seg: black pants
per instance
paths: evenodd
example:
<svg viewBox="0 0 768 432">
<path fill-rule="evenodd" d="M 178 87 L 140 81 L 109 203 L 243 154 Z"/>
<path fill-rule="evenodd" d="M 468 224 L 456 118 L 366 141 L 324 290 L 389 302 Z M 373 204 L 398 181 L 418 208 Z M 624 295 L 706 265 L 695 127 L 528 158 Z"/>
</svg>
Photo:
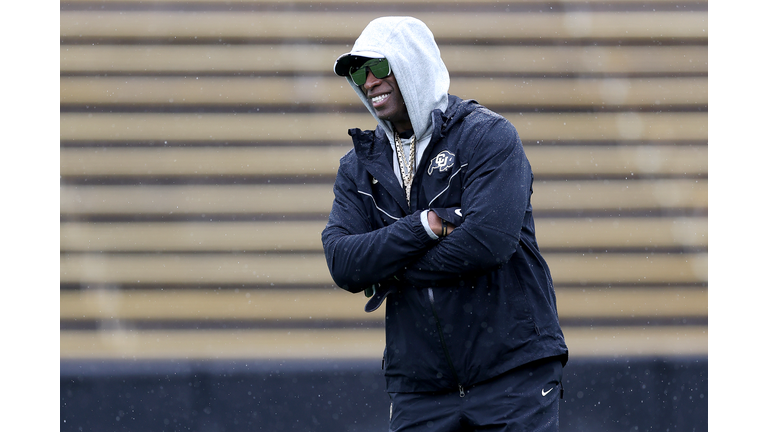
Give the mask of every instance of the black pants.
<svg viewBox="0 0 768 432">
<path fill-rule="evenodd" d="M 541 431 L 554 432 L 559 430 L 559 400 L 561 395 L 562 365 L 560 359 L 547 359 L 521 366 L 492 379 L 466 389 L 464 397 L 460 397 L 459 391 L 432 393 L 390 393 L 391 409 L 390 432 L 438 431 L 442 432 L 465 431 Z"/>
</svg>

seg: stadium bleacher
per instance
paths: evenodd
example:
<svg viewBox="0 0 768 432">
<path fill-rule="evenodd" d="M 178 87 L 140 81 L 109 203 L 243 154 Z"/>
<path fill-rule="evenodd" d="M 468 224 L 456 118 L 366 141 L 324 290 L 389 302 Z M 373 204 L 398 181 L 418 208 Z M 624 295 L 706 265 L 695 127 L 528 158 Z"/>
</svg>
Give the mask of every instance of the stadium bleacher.
<svg viewBox="0 0 768 432">
<path fill-rule="evenodd" d="M 326 267 L 319 238 L 332 202 L 332 186 L 339 158 L 351 147 L 347 128 L 376 126 L 345 81 L 331 74 L 334 59 L 349 48 L 369 20 L 381 15 L 410 15 L 422 19 L 433 31 L 451 76 L 450 93 L 477 100 L 508 118 L 518 128 L 535 175 L 533 202 L 539 242 L 554 277 L 561 322 L 573 361 L 612 358 L 703 359 L 707 358 L 707 39 L 707 1 L 477 1 L 404 0 L 381 4 L 345 0 L 280 2 L 263 0 L 75 0 L 60 2 L 61 360 L 69 368 L 90 362 L 189 360 L 356 360 L 376 362 L 383 350 L 383 313 L 364 314 L 365 298 L 335 288 Z"/>
</svg>

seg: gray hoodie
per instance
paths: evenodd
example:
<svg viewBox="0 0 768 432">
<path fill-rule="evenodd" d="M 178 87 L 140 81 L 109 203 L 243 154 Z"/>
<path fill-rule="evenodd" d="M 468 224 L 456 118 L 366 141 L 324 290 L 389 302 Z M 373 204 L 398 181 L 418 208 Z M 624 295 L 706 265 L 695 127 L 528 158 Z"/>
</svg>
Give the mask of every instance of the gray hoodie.
<svg viewBox="0 0 768 432">
<path fill-rule="evenodd" d="M 417 144 L 417 166 L 433 132 L 431 114 L 434 109 L 445 111 L 448 105 L 449 73 L 441 58 L 439 49 L 429 28 L 420 20 L 410 17 L 381 17 L 370 22 L 355 42 L 351 54 L 362 52 L 375 52 L 385 57 L 389 62 L 406 105 Z M 392 124 L 388 121 L 379 119 L 370 101 L 362 90 L 347 75 L 347 80 L 371 113 L 385 131 L 394 150 L 394 138 Z M 399 170 L 396 169 L 396 175 L 401 182 Z"/>
</svg>

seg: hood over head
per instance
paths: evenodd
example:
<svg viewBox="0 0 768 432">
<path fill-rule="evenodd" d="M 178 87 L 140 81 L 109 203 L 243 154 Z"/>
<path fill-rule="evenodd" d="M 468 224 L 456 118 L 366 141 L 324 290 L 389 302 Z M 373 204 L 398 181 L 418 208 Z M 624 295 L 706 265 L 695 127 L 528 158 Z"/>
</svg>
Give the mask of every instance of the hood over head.
<svg viewBox="0 0 768 432">
<path fill-rule="evenodd" d="M 392 142 L 393 136 L 393 128 L 389 121 L 379 120 L 375 110 L 362 89 L 353 83 L 347 73 L 349 66 L 362 59 L 383 57 L 387 59 L 394 74 L 407 109 L 416 139 L 420 141 L 428 137 L 432 129 L 432 121 L 431 114 L 434 109 L 445 111 L 448 105 L 448 92 L 450 81 L 447 69 L 441 58 L 439 49 L 429 28 L 420 20 L 410 17 L 381 17 L 370 22 L 356 41 L 351 52 L 344 54 L 338 58 L 334 66 L 334 73 L 345 77 L 374 117 L 384 129 Z"/>
</svg>

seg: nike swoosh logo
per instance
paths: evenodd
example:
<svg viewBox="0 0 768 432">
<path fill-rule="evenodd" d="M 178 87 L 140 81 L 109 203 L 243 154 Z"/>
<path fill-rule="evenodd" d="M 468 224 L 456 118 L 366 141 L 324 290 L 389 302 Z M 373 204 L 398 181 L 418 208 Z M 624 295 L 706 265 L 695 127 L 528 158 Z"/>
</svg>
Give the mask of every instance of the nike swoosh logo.
<svg viewBox="0 0 768 432">
<path fill-rule="evenodd" d="M 542 388 L 542 391 L 541 392 L 542 396 L 546 396 L 549 393 L 554 389 L 554 387 L 550 389 L 545 392 Z"/>
<path fill-rule="evenodd" d="M 459 217 L 462 217 L 461 210 L 462 209 L 456 209 L 455 212 Z"/>
</svg>

